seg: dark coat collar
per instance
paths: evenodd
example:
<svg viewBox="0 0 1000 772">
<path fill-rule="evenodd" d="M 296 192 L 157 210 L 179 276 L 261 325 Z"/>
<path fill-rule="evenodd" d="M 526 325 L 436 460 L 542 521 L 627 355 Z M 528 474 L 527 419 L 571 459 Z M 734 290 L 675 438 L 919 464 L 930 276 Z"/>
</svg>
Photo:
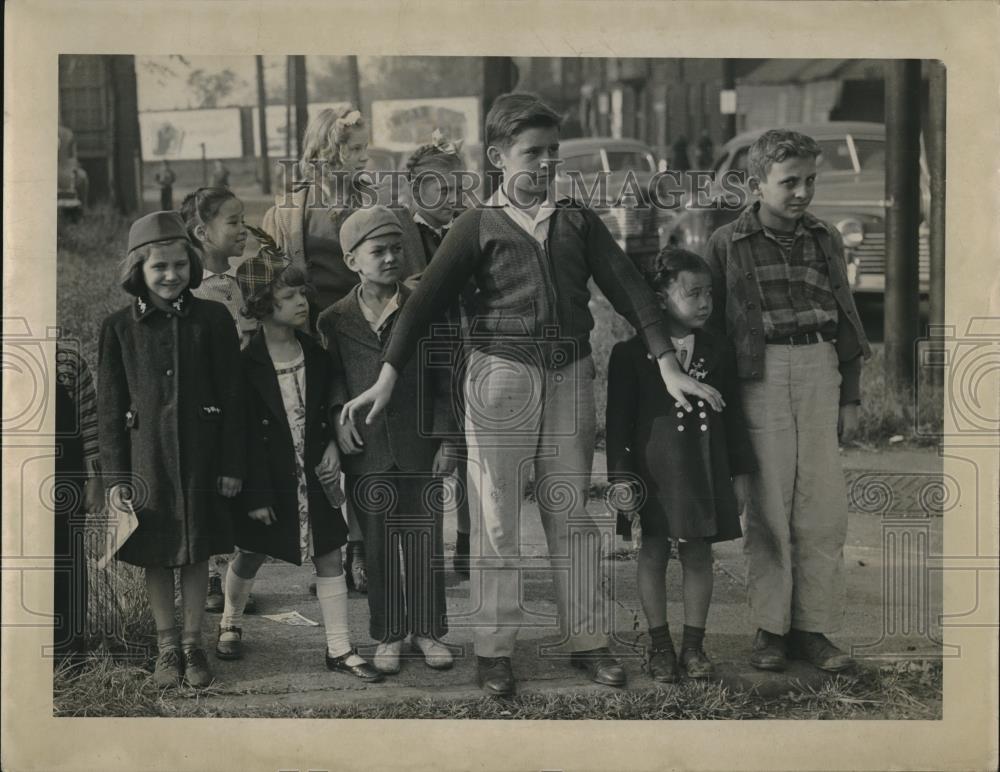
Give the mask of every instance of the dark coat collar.
<svg viewBox="0 0 1000 772">
<path fill-rule="evenodd" d="M 287 425 L 287 419 L 274 366 L 267 349 L 262 327 L 254 334 L 243 355 L 250 366 L 246 367 L 246 375 L 251 387 L 258 391 L 273 414 Z M 318 358 L 328 356 L 313 338 L 306 333 L 296 330 L 295 335 L 302 348 L 306 372 L 306 395 L 307 425 L 309 425 L 315 409 L 326 399 L 326 395 L 316 392 L 320 387 Z"/>
<path fill-rule="evenodd" d="M 736 221 L 732 236 L 732 241 L 736 241 L 762 231 L 763 226 L 759 218 L 760 201 L 756 201 L 744 209 Z M 803 213 L 800 221 L 802 226 L 807 229 L 827 231 L 828 227 L 824 222 L 807 211 Z"/>
<path fill-rule="evenodd" d="M 132 305 L 133 313 L 133 318 L 137 321 L 141 321 L 148 318 L 158 311 L 161 313 L 168 313 L 162 311 L 150 301 L 147 293 L 143 293 L 142 295 L 136 296 Z M 171 305 L 179 317 L 186 317 L 190 313 L 193 297 L 188 289 L 185 289 L 177 299 L 171 303 Z"/>
</svg>

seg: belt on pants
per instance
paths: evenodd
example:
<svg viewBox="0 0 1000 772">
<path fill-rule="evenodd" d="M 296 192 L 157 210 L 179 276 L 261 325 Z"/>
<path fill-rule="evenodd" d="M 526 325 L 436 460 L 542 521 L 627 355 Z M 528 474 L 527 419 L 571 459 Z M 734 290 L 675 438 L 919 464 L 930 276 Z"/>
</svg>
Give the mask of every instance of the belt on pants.
<svg viewBox="0 0 1000 772">
<path fill-rule="evenodd" d="M 823 333 L 816 331 L 800 333 L 774 338 L 768 338 L 765 342 L 769 345 L 790 345 L 795 346 L 808 345 L 831 341 L 835 340 L 835 335 L 831 333 Z"/>
</svg>

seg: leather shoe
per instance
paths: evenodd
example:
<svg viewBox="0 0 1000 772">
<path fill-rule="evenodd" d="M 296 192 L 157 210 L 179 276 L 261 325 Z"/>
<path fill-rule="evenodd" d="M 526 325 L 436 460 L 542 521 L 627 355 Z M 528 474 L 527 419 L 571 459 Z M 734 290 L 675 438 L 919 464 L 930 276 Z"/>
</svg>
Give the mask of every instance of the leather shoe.
<svg viewBox="0 0 1000 772">
<path fill-rule="evenodd" d="M 427 637 L 413 636 L 413 645 L 420 650 L 424 657 L 425 663 L 428 667 L 438 670 L 445 670 L 450 669 L 453 665 L 453 658 L 451 652 L 445 644 L 433 638 Z"/>
<path fill-rule="evenodd" d="M 648 653 L 648 668 L 650 676 L 656 681 L 662 683 L 676 683 L 679 679 L 679 672 L 675 653 L 672 647 L 667 649 L 659 649 L 649 648 Z"/>
<path fill-rule="evenodd" d="M 242 628 L 231 626 L 224 627 L 220 626 L 219 631 L 219 636 L 215 651 L 217 658 L 224 660 L 235 660 L 242 659 L 243 655 L 242 638 Z"/>
<path fill-rule="evenodd" d="M 822 633 L 808 632 L 792 629 L 788 636 L 788 654 L 789 658 L 805 661 L 817 668 L 829 672 L 840 672 L 850 667 L 853 663 L 852 657 L 837 647 Z"/>
<path fill-rule="evenodd" d="M 690 648 L 682 649 L 679 659 L 681 668 L 689 679 L 708 679 L 712 677 L 714 673 L 714 669 L 712 663 L 702 648 Z"/>
<path fill-rule="evenodd" d="M 187 684 L 196 688 L 208 687 L 214 679 L 208 664 L 207 656 L 202 648 L 193 646 L 185 646 L 182 650 L 182 655 L 184 666 L 184 679 Z"/>
<path fill-rule="evenodd" d="M 787 664 L 786 643 L 784 636 L 771 633 L 762 629 L 758 629 L 753 644 L 750 660 L 750 664 L 757 669 L 762 670 L 779 672 L 785 670 Z"/>
<path fill-rule="evenodd" d="M 505 697 L 513 695 L 515 691 L 515 683 L 511 666 L 511 661 L 509 657 L 485 657 L 477 656 L 477 678 L 478 684 L 487 694 L 497 697 Z"/>
<path fill-rule="evenodd" d="M 397 674 L 400 670 L 400 656 L 403 644 L 403 640 L 399 640 L 379 644 L 376 649 L 373 659 L 373 664 L 376 670 L 382 673 L 391 674 Z"/>
<path fill-rule="evenodd" d="M 609 686 L 620 687 L 625 686 L 627 679 L 626 673 L 620 664 L 613 656 L 607 646 L 593 650 L 576 652 L 571 655 L 571 664 L 576 668 L 586 670 L 591 680 L 596 683 Z"/>
<path fill-rule="evenodd" d="M 344 654 L 336 657 L 331 656 L 327 650 L 325 657 L 325 663 L 328 670 L 349 674 L 369 683 L 381 682 L 384 678 L 383 674 L 378 671 L 368 661 L 363 661 L 359 664 L 351 665 L 347 664 L 347 660 L 357 653 L 352 649 Z"/>
</svg>

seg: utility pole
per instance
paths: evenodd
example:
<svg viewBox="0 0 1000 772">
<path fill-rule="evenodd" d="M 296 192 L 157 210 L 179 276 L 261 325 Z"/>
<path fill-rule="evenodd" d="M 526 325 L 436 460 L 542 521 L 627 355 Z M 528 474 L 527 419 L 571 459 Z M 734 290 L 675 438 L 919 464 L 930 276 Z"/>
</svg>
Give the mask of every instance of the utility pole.
<svg viewBox="0 0 1000 772">
<path fill-rule="evenodd" d="M 482 113 L 484 125 L 486 116 L 495 99 L 502 94 L 512 91 L 516 84 L 516 76 L 513 60 L 509 57 L 483 57 L 483 70 Z M 490 196 L 494 189 L 494 184 L 499 178 L 499 170 L 491 164 L 487 155 L 487 143 L 484 129 L 482 168 L 485 176 L 484 183 L 484 198 Z"/>
<path fill-rule="evenodd" d="M 286 57 L 286 81 L 285 98 L 286 116 L 285 125 L 286 129 L 285 134 L 285 158 L 290 158 L 292 154 L 292 141 L 293 125 L 292 110 L 294 85 L 292 57 L 290 55 Z"/>
<path fill-rule="evenodd" d="M 929 266 L 930 270 L 929 304 L 930 346 L 940 349 L 943 345 L 945 314 L 945 268 L 946 146 L 946 72 L 944 62 L 932 61 L 929 65 L 929 117 L 928 134 L 926 143 L 930 191 L 929 232 Z M 944 368 L 931 368 L 936 384 L 943 384 Z"/>
<path fill-rule="evenodd" d="M 929 117 L 928 134 L 926 143 L 930 190 L 929 235 L 930 275 L 930 325 L 939 329 L 944 325 L 945 281 L 945 206 L 946 174 L 946 75 L 944 63 L 932 60 L 929 64 Z"/>
<path fill-rule="evenodd" d="M 305 57 L 301 55 L 292 56 L 293 64 L 295 118 L 296 148 L 297 156 L 301 159 L 303 151 L 303 141 L 308 121 L 308 104 L 306 66 Z"/>
<path fill-rule="evenodd" d="M 919 285 L 920 157 L 920 103 L 921 73 L 919 60 L 894 60 L 887 67 L 886 90 L 886 226 L 885 333 L 885 372 L 887 384 L 896 391 L 899 399 L 908 401 L 913 395 L 915 369 L 915 344 L 919 334 Z"/>
<path fill-rule="evenodd" d="M 261 55 L 255 55 L 259 122 L 258 125 L 260 138 L 259 175 L 262 193 L 269 195 L 271 191 L 271 184 L 266 116 L 266 95 L 263 60 Z"/>
<path fill-rule="evenodd" d="M 348 78 L 350 90 L 350 96 L 351 102 L 355 109 L 363 111 L 362 109 L 359 66 L 357 56 L 347 56 L 348 72 Z"/>
</svg>

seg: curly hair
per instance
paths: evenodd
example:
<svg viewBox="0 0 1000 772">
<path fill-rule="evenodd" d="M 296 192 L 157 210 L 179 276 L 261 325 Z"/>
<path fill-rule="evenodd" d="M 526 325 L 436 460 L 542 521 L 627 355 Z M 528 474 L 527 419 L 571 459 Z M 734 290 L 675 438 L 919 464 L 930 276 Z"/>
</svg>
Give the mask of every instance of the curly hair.
<svg viewBox="0 0 1000 772">
<path fill-rule="evenodd" d="M 307 296 L 311 298 L 315 289 L 308 283 L 305 271 L 295 266 L 288 266 L 265 288 L 246 300 L 242 313 L 250 318 L 261 320 L 274 312 L 274 295 L 277 290 L 287 288 L 305 287 Z"/>
<path fill-rule="evenodd" d="M 129 294 L 135 297 L 145 296 L 148 292 L 142 273 L 142 264 L 149 258 L 154 247 L 160 247 L 179 242 L 184 245 L 189 259 L 189 274 L 188 289 L 195 289 L 201 284 L 203 276 L 202 260 L 199 251 L 191 241 L 187 239 L 175 238 L 165 241 L 146 244 L 130 251 L 122 261 L 120 265 L 120 286 Z"/>
<path fill-rule="evenodd" d="M 649 286 L 656 292 L 666 291 L 681 272 L 686 271 L 698 274 L 711 276 L 711 270 L 707 262 L 696 253 L 676 247 L 667 246 L 663 248 L 655 257 L 640 267 L 641 272 Z"/>
<path fill-rule="evenodd" d="M 760 180 L 766 180 L 773 164 L 782 162 L 790 158 L 817 158 L 821 153 L 821 149 L 817 142 L 810 136 L 786 129 L 774 129 L 765 132 L 749 147 L 747 158 L 748 174 Z"/>
<path fill-rule="evenodd" d="M 196 227 L 200 224 L 207 225 L 218 213 L 224 203 L 230 199 L 238 198 L 229 188 L 215 187 L 201 187 L 186 196 L 181 203 L 180 212 L 190 239 L 198 248 L 204 248 L 204 244 L 199 240 L 195 233 Z"/>
<path fill-rule="evenodd" d="M 340 153 L 341 146 L 347 143 L 351 129 L 366 128 L 366 124 L 360 112 L 351 105 L 341 109 L 326 108 L 320 111 L 307 125 L 303 140 L 302 156 L 299 162 L 299 174 L 306 179 L 311 179 L 316 161 L 322 161 L 333 171 L 343 168 Z"/>
</svg>

